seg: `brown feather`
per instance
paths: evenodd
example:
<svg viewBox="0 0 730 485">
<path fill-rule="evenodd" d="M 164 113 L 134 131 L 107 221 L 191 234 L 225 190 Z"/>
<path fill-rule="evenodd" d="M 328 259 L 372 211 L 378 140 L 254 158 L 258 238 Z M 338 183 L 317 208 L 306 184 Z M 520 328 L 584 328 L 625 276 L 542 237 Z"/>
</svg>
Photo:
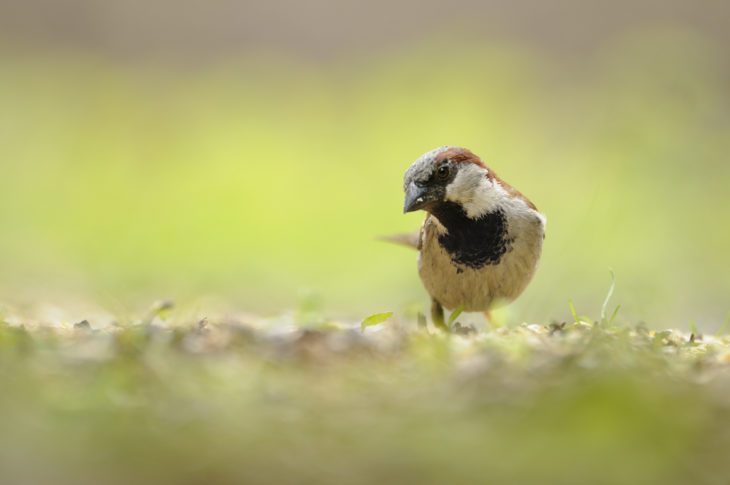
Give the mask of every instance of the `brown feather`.
<svg viewBox="0 0 730 485">
<path fill-rule="evenodd" d="M 438 164 L 449 158 L 453 163 L 472 163 L 487 170 L 487 177 L 491 180 L 495 181 L 501 185 L 504 190 L 514 197 L 522 200 L 532 209 L 537 211 L 536 206 L 520 192 L 503 180 L 495 173 L 476 155 L 467 149 L 459 147 L 452 147 L 439 154 L 437 160 Z"/>
</svg>

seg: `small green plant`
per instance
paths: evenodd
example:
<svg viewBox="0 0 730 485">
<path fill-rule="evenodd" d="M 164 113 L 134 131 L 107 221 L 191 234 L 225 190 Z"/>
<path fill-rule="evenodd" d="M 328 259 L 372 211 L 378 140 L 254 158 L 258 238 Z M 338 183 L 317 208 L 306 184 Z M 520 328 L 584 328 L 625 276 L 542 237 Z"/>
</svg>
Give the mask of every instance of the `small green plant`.
<svg viewBox="0 0 730 485">
<path fill-rule="evenodd" d="M 161 300 L 153 303 L 152 307 L 149 310 L 146 315 L 141 322 L 143 325 L 147 325 L 151 324 L 154 319 L 158 318 L 163 321 L 167 319 L 174 307 L 174 302 L 171 300 Z"/>
<path fill-rule="evenodd" d="M 463 311 L 465 307 L 465 303 L 462 303 L 453 310 L 450 315 L 447 324 L 448 327 L 451 328 L 453 324 Z"/>
<path fill-rule="evenodd" d="M 571 311 L 572 316 L 573 316 L 575 322 L 579 324 L 580 322 L 580 321 L 575 310 L 572 300 L 569 300 L 569 304 Z"/>
<path fill-rule="evenodd" d="M 377 325 L 384 322 L 390 318 L 393 314 L 393 312 L 385 312 L 383 313 L 373 314 L 366 318 L 361 322 L 361 331 L 364 332 L 365 328 L 372 326 Z"/>
<path fill-rule="evenodd" d="M 728 314 L 724 322 L 721 326 L 717 331 L 715 335 L 719 336 L 725 333 L 727 329 L 730 324 L 730 312 L 728 312 Z"/>
<path fill-rule="evenodd" d="M 602 325 L 608 325 L 612 324 L 615 318 L 620 307 L 620 305 L 616 307 L 609 321 L 606 317 L 608 305 L 610 299 L 613 294 L 615 287 L 616 280 L 615 273 L 612 268 L 609 268 L 610 275 L 612 280 L 606 297 L 602 305 L 601 312 L 601 318 L 600 320 Z"/>
<path fill-rule="evenodd" d="M 609 318 L 607 318 L 607 310 L 610 299 L 612 297 L 615 287 L 616 279 L 613 269 L 609 268 L 609 270 L 612 280 L 607 294 L 602 305 L 599 323 L 604 326 L 611 326 L 614 322 L 621 305 L 617 305 Z M 592 319 L 584 315 L 579 318 L 573 304 L 572 300 L 569 300 L 569 304 L 571 311 L 571 313 L 576 323 L 580 323 L 582 321 L 590 323 L 592 325 L 597 324 Z"/>
</svg>

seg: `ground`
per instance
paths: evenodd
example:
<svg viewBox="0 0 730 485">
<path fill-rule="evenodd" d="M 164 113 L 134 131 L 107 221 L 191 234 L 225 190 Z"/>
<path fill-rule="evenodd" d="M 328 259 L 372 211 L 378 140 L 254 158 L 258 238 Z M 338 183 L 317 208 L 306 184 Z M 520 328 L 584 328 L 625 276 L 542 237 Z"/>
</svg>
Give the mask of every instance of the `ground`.
<svg viewBox="0 0 730 485">
<path fill-rule="evenodd" d="M 95 329 L 94 321 L 48 327 L 8 317 L 0 326 L 0 467 L 3 483 L 485 483 L 608 483 L 635 484 L 727 483 L 730 442 L 730 336 L 650 330 L 640 325 L 579 321 L 489 329 L 466 335 L 445 335 L 396 316 L 363 329 L 358 322 L 324 322 L 304 329 L 294 313 L 265 319 L 249 315 L 170 323 L 165 303 L 137 321 Z"/>
</svg>

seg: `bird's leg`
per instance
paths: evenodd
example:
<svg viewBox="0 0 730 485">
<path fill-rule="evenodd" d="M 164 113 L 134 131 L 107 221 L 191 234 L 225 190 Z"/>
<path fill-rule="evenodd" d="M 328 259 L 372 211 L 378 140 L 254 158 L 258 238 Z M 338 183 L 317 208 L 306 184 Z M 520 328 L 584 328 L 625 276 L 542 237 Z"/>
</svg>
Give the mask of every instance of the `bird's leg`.
<svg viewBox="0 0 730 485">
<path fill-rule="evenodd" d="M 499 328 L 499 325 L 493 319 L 491 311 L 485 311 L 483 313 L 490 327 L 493 329 Z"/>
<path fill-rule="evenodd" d="M 449 329 L 445 322 L 443 308 L 437 300 L 432 298 L 431 313 L 432 320 L 435 326 L 440 329 L 445 331 L 449 331 Z"/>
</svg>

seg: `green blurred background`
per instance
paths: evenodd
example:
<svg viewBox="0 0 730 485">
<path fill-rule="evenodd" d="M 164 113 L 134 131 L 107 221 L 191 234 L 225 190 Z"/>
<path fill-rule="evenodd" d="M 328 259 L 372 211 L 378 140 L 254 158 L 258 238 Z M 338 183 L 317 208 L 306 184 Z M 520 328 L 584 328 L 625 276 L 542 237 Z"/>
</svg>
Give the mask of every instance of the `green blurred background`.
<svg viewBox="0 0 730 485">
<path fill-rule="evenodd" d="M 41 301 L 62 307 L 67 319 L 84 318 L 89 304 L 114 315 L 154 299 L 169 298 L 199 308 L 229 308 L 267 314 L 299 306 L 302 300 L 318 300 L 329 315 L 356 319 L 373 312 L 427 307 L 427 296 L 417 277 L 414 252 L 376 241 L 378 235 L 417 230 L 423 214 L 402 215 L 402 175 L 409 164 L 426 151 L 443 144 L 467 146 L 499 174 L 533 200 L 549 219 L 543 258 L 534 282 L 504 317 L 511 323 L 570 319 L 569 299 L 579 312 L 595 316 L 610 284 L 609 266 L 618 276 L 614 302 L 622 304 L 620 319 L 646 322 L 651 327 L 686 327 L 691 320 L 708 332 L 720 326 L 730 308 L 730 87 L 730 3 L 717 1 L 689 2 L 481 2 L 461 0 L 445 5 L 435 2 L 240 2 L 52 2 L 0 2 L 0 300 L 30 310 Z"/>
</svg>

